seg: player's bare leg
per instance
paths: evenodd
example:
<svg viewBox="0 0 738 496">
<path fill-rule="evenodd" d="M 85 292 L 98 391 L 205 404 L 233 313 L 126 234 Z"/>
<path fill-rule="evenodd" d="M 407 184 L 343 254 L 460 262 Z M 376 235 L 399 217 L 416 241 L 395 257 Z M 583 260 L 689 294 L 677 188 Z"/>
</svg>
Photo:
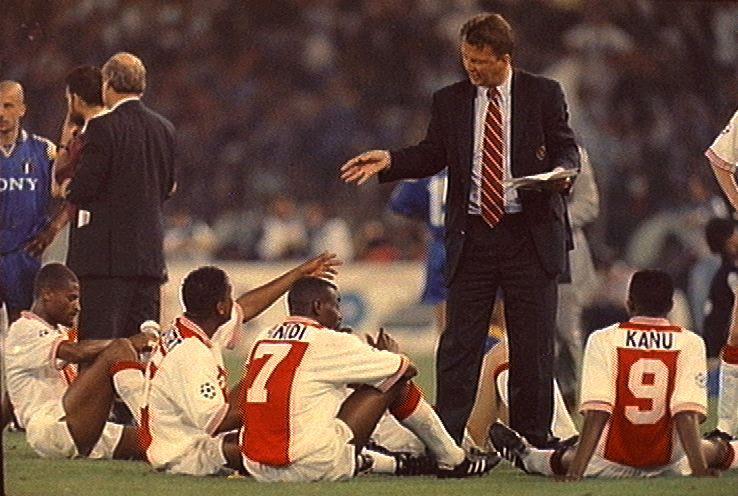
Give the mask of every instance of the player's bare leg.
<svg viewBox="0 0 738 496">
<path fill-rule="evenodd" d="M 407 381 L 400 380 L 384 393 L 373 387 L 364 385 L 358 387 L 343 403 L 338 413 L 337 417 L 346 423 L 352 431 L 354 435 L 352 443 L 357 447 L 357 454 L 368 443 L 369 439 L 381 417 L 397 397 Z"/>
<path fill-rule="evenodd" d="M 738 468 L 738 441 L 728 441 L 724 439 L 713 439 L 702 440 L 702 448 L 708 467 L 722 470 L 726 470 Z"/>
<path fill-rule="evenodd" d="M 239 444 L 238 433 L 234 432 L 226 435 L 223 444 L 223 454 L 227 461 L 227 467 L 236 470 L 242 474 L 246 473 L 246 470 L 243 464 L 243 458 L 240 446 Z"/>
<path fill-rule="evenodd" d="M 66 424 L 81 456 L 88 456 L 98 441 L 108 417 L 114 396 L 111 370 L 117 362 L 126 361 L 136 361 L 137 353 L 128 339 L 116 339 L 107 347 L 85 371 L 80 374 L 76 381 L 71 384 L 63 398 L 63 404 L 66 415 Z M 128 454 L 129 444 L 120 449 Z M 123 435 L 127 441 L 133 441 L 132 437 Z M 134 451 L 135 446 L 131 442 L 130 449 Z M 142 455 L 139 448 L 139 458 Z"/>
<path fill-rule="evenodd" d="M 502 412 L 495 377 L 495 372 L 500 365 L 507 361 L 507 348 L 505 342 L 500 342 L 484 356 L 476 399 L 467 424 L 467 428 L 472 440 L 476 446 L 483 447 L 487 444 L 489 429 L 493 422 L 500 419 L 502 413 L 507 421 L 506 411 Z"/>
</svg>

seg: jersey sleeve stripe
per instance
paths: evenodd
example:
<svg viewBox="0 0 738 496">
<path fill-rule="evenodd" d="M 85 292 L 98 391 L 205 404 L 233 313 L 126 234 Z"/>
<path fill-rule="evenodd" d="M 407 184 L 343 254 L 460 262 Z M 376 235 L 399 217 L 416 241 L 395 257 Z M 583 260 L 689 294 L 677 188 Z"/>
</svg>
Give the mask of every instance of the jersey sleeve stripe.
<svg viewBox="0 0 738 496">
<path fill-rule="evenodd" d="M 608 402 L 600 401 L 587 401 L 581 405 L 579 410 L 581 414 L 586 411 L 602 411 L 612 413 L 613 409 L 613 405 Z"/>
<path fill-rule="evenodd" d="M 404 355 L 399 355 L 401 361 L 398 370 L 393 375 L 389 377 L 380 384 L 377 388 L 382 392 L 386 392 L 393 386 L 397 383 L 399 379 L 403 376 L 410 364 L 409 358 L 408 360 Z"/>
<path fill-rule="evenodd" d="M 711 148 L 705 151 L 705 155 L 713 166 L 727 171 L 733 174 L 736 172 L 736 166 L 720 158 Z"/>
<path fill-rule="evenodd" d="M 672 416 L 678 413 L 683 412 L 695 412 L 702 415 L 707 415 L 707 410 L 705 406 L 698 403 L 693 403 L 683 403 L 676 405 L 671 408 L 671 412 Z"/>
<path fill-rule="evenodd" d="M 226 402 L 219 409 L 211 418 L 206 425 L 205 428 L 206 433 L 211 436 L 214 436 L 217 429 L 221 424 L 227 413 L 229 406 Z"/>
</svg>

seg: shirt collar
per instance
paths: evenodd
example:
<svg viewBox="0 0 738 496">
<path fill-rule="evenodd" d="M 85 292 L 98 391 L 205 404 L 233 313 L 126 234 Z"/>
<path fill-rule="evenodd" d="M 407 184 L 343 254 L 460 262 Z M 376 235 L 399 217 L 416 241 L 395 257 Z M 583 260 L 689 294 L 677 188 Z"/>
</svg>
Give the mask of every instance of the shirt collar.
<svg viewBox="0 0 738 496">
<path fill-rule="evenodd" d="M 18 143 L 22 143 L 26 141 L 28 138 L 28 134 L 26 130 L 24 129 L 20 129 L 20 131 L 17 140 Z"/>
<path fill-rule="evenodd" d="M 109 111 L 112 112 L 124 103 L 134 100 L 140 100 L 140 96 L 135 95 L 133 96 L 125 97 L 112 106 Z"/>
<path fill-rule="evenodd" d="M 651 317 L 639 316 L 635 316 L 630 318 L 629 322 L 631 323 L 640 324 L 662 326 L 670 326 L 672 325 L 668 319 L 663 318 Z"/>
<path fill-rule="evenodd" d="M 113 110 L 111 109 L 105 109 L 92 116 L 86 121 L 85 122 L 83 126 L 79 132 L 83 133 L 85 132 L 90 121 L 96 118 L 100 117 L 109 113 Z M 119 102 L 120 103 L 123 101 Z"/>
</svg>

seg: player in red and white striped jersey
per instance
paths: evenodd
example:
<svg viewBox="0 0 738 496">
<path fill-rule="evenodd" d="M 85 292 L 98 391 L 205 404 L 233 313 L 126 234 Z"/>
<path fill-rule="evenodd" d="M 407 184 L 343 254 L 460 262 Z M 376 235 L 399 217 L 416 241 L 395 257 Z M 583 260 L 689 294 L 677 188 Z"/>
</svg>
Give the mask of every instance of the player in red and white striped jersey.
<svg viewBox="0 0 738 496">
<path fill-rule="evenodd" d="M 217 267 L 202 267 L 188 274 L 182 286 L 182 300 L 186 311 L 163 334 L 147 368 L 143 397 L 137 399 L 135 393 L 126 398 L 128 405 L 142 404 L 142 441 L 148 461 L 157 469 L 169 472 L 193 475 L 207 475 L 219 473 L 226 468 L 241 469 L 241 458 L 235 431 L 242 426 L 238 389 L 229 393 L 226 389 L 226 373 L 222 359 L 222 345 L 231 341 L 230 334 L 236 325 L 255 317 L 289 289 L 295 281 L 307 275 L 332 277 L 339 262 L 333 254 L 322 254 L 293 269 L 272 281 L 241 296 L 234 303 L 231 285 L 226 274 Z"/>
<path fill-rule="evenodd" d="M 698 424 L 705 420 L 707 402 L 705 346 L 701 338 L 692 332 L 670 324 L 666 317 L 672 306 L 673 284 L 670 277 L 662 271 L 649 270 L 636 273 L 631 280 L 627 305 L 632 318 L 626 322 L 595 331 L 587 341 L 582 378 L 581 405 L 584 421 L 580 442 L 576 447 L 557 451 L 533 449 L 511 430 L 497 423 L 490 432 L 493 444 L 525 471 L 551 475 L 560 475 L 571 481 L 590 476 L 609 477 L 648 477 L 668 474 L 701 476 L 714 474 L 717 468 L 731 468 L 738 465 L 735 454 L 736 443 L 717 439 L 700 440 Z"/>
<path fill-rule="evenodd" d="M 79 310 L 79 285 L 76 275 L 64 265 L 54 263 L 41 267 L 34 284 L 34 302 L 30 312 L 22 312 L 21 317 L 10 327 L 6 343 L 5 363 L 9 395 L 21 426 L 25 428 L 28 443 L 41 457 L 142 458 L 136 429 L 107 422 L 114 395 L 113 386 L 120 362 L 137 360 L 137 353 L 147 346 L 152 337 L 138 333 L 129 339 L 88 341 L 78 344 L 70 329 Z M 88 368 L 78 376 L 74 364 L 88 362 Z"/>
<path fill-rule="evenodd" d="M 419 389 L 409 379 L 417 373 L 408 358 L 398 353 L 397 343 L 381 330 L 376 342 L 365 343 L 352 334 L 337 331 L 341 322 L 340 299 L 336 287 L 330 282 L 315 278 L 305 278 L 295 284 L 288 296 L 290 317 L 280 324 L 261 333 L 254 344 L 244 382 L 245 395 L 242 451 L 245 468 L 259 481 L 281 481 L 290 482 L 349 479 L 359 471 L 371 468 L 371 460 L 359 455 L 383 413 L 388 410 L 419 437 L 437 458 L 440 476 L 461 477 L 486 474 L 499 460 L 496 454 L 470 457 L 454 442 L 433 410 L 422 397 Z M 346 398 L 346 388 L 350 386 L 356 390 Z"/>
</svg>

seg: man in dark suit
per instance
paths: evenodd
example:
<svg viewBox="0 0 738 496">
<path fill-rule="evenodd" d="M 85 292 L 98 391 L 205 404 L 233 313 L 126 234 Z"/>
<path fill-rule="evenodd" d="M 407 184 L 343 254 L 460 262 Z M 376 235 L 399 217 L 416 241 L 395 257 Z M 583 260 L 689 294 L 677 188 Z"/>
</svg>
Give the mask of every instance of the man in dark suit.
<svg viewBox="0 0 738 496">
<path fill-rule="evenodd" d="M 510 357 L 509 388 L 511 426 L 536 446 L 551 445 L 550 428 L 552 415 L 553 347 L 557 301 L 557 277 L 564 271 L 571 238 L 563 195 L 569 190 L 571 180 L 558 180 L 538 189 L 516 190 L 504 186 L 507 179 L 550 171 L 557 167 L 578 170 L 579 157 L 559 83 L 512 68 L 513 31 L 501 15 L 484 13 L 469 20 L 461 30 L 461 57 L 469 79 L 446 87 L 434 93 L 431 118 L 426 137 L 419 144 L 391 152 L 382 150 L 369 151 L 352 159 L 341 167 L 343 180 L 361 184 L 377 173 L 381 182 L 430 176 L 448 167 L 447 211 L 446 216 L 447 283 L 450 289 L 445 333 L 440 338 L 437 354 L 437 411 L 452 436 L 459 442 L 474 401 L 483 353 L 483 346 L 497 289 L 503 288 Z"/>
<path fill-rule="evenodd" d="M 68 265 L 80 278 L 82 310 L 79 319 L 80 339 L 106 339 L 130 336 L 137 332 L 140 324 L 147 319 L 158 320 L 160 311 L 160 285 L 167 278 L 163 251 L 163 203 L 174 190 L 175 130 L 169 121 L 146 107 L 140 100 L 146 86 L 146 70 L 142 62 L 131 53 L 118 53 L 109 59 L 102 68 L 102 86 L 103 98 L 109 112 L 90 119 L 84 133 L 84 145 L 80 161 L 65 198 L 78 208 L 70 238 Z"/>
</svg>

